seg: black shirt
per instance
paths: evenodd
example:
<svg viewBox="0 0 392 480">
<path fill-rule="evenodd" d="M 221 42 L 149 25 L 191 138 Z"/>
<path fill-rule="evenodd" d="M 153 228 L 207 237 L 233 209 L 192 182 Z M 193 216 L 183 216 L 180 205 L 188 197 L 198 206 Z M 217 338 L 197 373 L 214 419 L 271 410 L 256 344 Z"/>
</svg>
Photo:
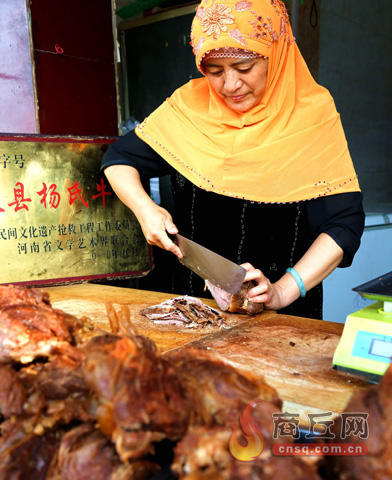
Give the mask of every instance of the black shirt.
<svg viewBox="0 0 392 480">
<path fill-rule="evenodd" d="M 362 196 L 360 192 L 337 194 L 306 201 L 280 204 L 271 204 L 233 198 L 200 189 L 181 175 L 132 131 L 109 146 L 103 158 L 102 169 L 115 164 L 125 164 L 136 168 L 141 176 L 147 178 L 171 175 L 171 181 L 175 208 L 173 219 L 181 234 L 215 251 L 237 263 L 249 262 L 261 270 L 273 282 L 277 280 L 284 274 L 287 267 L 292 266 L 299 260 L 319 234 L 324 232 L 331 236 L 343 250 L 344 254 L 340 267 L 350 266 L 359 245 L 364 226 L 364 214 L 362 206 Z M 203 296 L 203 281 L 176 262 L 172 271 L 161 291 Z M 320 284 L 281 312 L 321 319 L 322 290 Z"/>
</svg>

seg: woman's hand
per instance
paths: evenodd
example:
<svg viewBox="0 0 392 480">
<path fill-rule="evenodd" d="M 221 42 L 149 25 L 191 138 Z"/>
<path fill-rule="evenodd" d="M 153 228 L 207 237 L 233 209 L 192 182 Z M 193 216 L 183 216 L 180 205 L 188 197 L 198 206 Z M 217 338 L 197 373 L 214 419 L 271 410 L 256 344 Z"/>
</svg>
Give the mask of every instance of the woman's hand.
<svg viewBox="0 0 392 480">
<path fill-rule="evenodd" d="M 263 274 L 261 270 L 255 268 L 249 263 L 245 263 L 241 265 L 247 272 L 243 282 L 254 281 L 257 285 L 248 291 L 248 297 L 252 302 L 259 303 L 264 303 L 265 308 L 276 310 L 280 309 L 286 306 L 283 293 L 281 287 L 276 283 L 272 284 L 268 278 Z"/>
<path fill-rule="evenodd" d="M 138 171 L 133 167 L 126 165 L 113 165 L 105 168 L 105 174 L 116 194 L 125 205 L 133 211 L 141 226 L 144 235 L 148 243 L 170 251 L 180 258 L 183 256 L 178 246 L 171 240 L 167 234 L 176 234 L 178 231 L 169 212 L 155 203 L 145 191 L 141 182 Z"/>
<path fill-rule="evenodd" d="M 144 207 L 141 214 L 137 216 L 144 235 L 148 244 L 160 247 L 173 253 L 179 258 L 183 256 L 178 246 L 169 238 L 168 234 L 174 234 L 178 233 L 178 229 L 173 222 L 172 217 L 169 212 L 165 209 L 152 202 Z"/>
<path fill-rule="evenodd" d="M 321 233 L 315 240 L 304 255 L 294 266 L 295 269 L 301 278 L 307 291 L 317 285 L 339 265 L 343 257 L 343 250 L 327 233 Z M 256 269 L 248 262 L 242 265 L 247 271 L 244 281 L 254 280 L 258 285 L 248 291 L 248 296 L 252 301 L 264 303 L 265 307 L 271 309 L 278 310 L 289 305 L 299 298 L 300 294 L 299 288 L 294 278 L 291 274 L 286 272 L 278 281 L 273 284 L 263 274 L 260 270 Z"/>
</svg>

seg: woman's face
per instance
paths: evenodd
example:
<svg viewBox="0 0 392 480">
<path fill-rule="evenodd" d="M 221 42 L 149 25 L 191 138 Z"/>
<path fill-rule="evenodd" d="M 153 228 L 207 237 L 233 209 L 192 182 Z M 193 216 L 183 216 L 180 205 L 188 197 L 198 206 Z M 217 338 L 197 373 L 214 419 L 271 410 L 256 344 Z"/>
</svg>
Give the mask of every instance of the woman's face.
<svg viewBox="0 0 392 480">
<path fill-rule="evenodd" d="M 264 93 L 266 87 L 268 67 L 268 59 L 260 58 L 245 59 L 227 58 L 207 58 L 203 63 L 204 72 L 213 89 L 216 93 L 226 104 L 230 108 L 236 112 L 243 113 L 248 111 L 259 103 Z"/>
</svg>

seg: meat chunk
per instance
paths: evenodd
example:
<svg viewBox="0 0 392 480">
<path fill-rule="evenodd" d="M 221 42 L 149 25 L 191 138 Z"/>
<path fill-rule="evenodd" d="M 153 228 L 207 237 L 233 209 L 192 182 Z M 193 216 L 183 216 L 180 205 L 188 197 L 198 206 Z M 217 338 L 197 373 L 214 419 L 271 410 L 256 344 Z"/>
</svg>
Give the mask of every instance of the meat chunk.
<svg viewBox="0 0 392 480">
<path fill-rule="evenodd" d="M 53 457 L 58 447 L 60 434 L 53 432 L 48 432 L 44 435 L 40 436 L 26 433 L 19 423 L 8 420 L 8 421 L 2 424 L 2 435 L 0 438 L 0 480 L 21 479 L 45 480 L 49 468 Z"/>
<path fill-rule="evenodd" d="M 95 480 L 133 480 L 149 478 L 158 471 L 158 466 L 154 463 L 145 461 L 132 464 L 122 464 L 109 440 L 98 430 L 91 424 L 82 424 L 63 435 L 56 457 L 47 476 L 47 480 L 89 480 L 92 478 Z"/>
<path fill-rule="evenodd" d="M 47 399 L 63 399 L 71 395 L 88 394 L 89 390 L 86 384 L 81 368 L 84 355 L 82 351 L 69 345 L 65 348 L 53 349 L 50 361 L 46 363 L 36 364 L 35 369 L 34 388 L 43 393 Z"/>
<path fill-rule="evenodd" d="M 41 290 L 33 288 L 29 288 L 10 285 L 8 286 L 4 286 L 0 285 L 0 308 L 12 305 L 25 304 L 29 304 L 39 306 L 50 306 L 49 295 Z"/>
<path fill-rule="evenodd" d="M 281 406 L 281 401 L 274 389 L 261 380 L 256 379 L 250 374 L 243 374 L 218 359 L 211 353 L 194 348 L 187 348 L 181 350 L 169 352 L 165 356 L 175 367 L 181 377 L 186 393 L 192 401 L 194 412 L 194 418 L 193 423 L 209 426 L 214 425 L 225 425 L 240 414 L 247 405 L 257 399 L 262 399 L 271 403 L 278 411 Z"/>
<path fill-rule="evenodd" d="M 219 311 L 204 304 L 200 299 L 188 296 L 182 296 L 167 300 L 158 305 L 147 307 L 140 312 L 156 324 L 179 325 L 189 328 L 200 326 L 204 326 L 210 324 L 219 326 L 223 326 L 224 322 L 224 317 Z"/>
<path fill-rule="evenodd" d="M 23 410 L 23 406 L 26 400 L 26 392 L 24 386 L 20 380 L 17 372 L 11 367 L 7 365 L 0 365 L 0 412 L 3 417 L 8 418 L 12 415 L 20 415 Z"/>
<path fill-rule="evenodd" d="M 353 416 L 348 418 L 343 426 L 343 416 L 338 417 L 333 426 L 332 431 L 336 436 L 332 443 L 342 443 L 363 444 L 367 450 L 367 454 L 362 456 L 330 456 L 325 464 L 328 474 L 327 478 L 338 480 L 356 480 L 387 479 L 392 478 L 392 364 L 378 385 L 373 385 L 366 389 L 354 394 L 345 409 L 345 413 L 353 412 Z M 368 416 L 361 420 L 356 414 Z M 351 423 L 354 429 L 349 428 Z"/>
<path fill-rule="evenodd" d="M 267 437 L 264 442 L 264 447 L 260 455 L 250 462 L 242 462 L 235 459 L 229 451 L 229 444 L 232 433 L 231 429 L 223 426 L 217 426 L 212 428 L 198 427 L 191 429 L 188 433 L 177 445 L 175 451 L 175 457 L 172 468 L 178 475 L 180 480 L 197 480 L 201 479 L 222 480 L 304 480 L 321 480 L 313 467 L 306 464 L 301 459 L 290 457 L 276 457 L 272 455 L 270 449 L 271 443 Z"/>
<path fill-rule="evenodd" d="M 27 392 L 27 397 L 23 410 L 24 415 L 23 422 L 23 428 L 28 432 L 39 434 L 56 426 L 66 425 L 72 421 L 93 421 L 95 416 L 95 400 L 85 382 L 81 367 L 83 355 L 79 349 L 68 345 L 67 348 L 54 352 L 49 362 L 33 364 L 20 370 L 19 378 Z"/>
<path fill-rule="evenodd" d="M 239 290 L 236 294 L 232 294 L 220 288 L 208 281 L 206 281 L 207 287 L 221 310 L 233 313 L 243 313 L 251 315 L 259 313 L 264 309 L 263 304 L 249 301 L 247 294 L 249 290 L 255 286 L 255 282 L 244 282 Z"/>
<path fill-rule="evenodd" d="M 186 431 L 188 424 L 188 417 L 191 407 L 188 403 L 179 377 L 174 367 L 166 360 L 158 355 L 154 343 L 145 337 L 139 336 L 132 338 L 108 334 L 92 338 L 85 348 L 85 358 L 83 362 L 83 372 L 88 385 L 98 398 L 97 420 L 102 431 L 111 437 L 122 460 L 137 459 L 153 450 L 152 443 L 163 439 L 178 440 Z"/>
<path fill-rule="evenodd" d="M 70 319 L 64 313 L 51 308 L 47 295 L 37 290 L 19 287 L 0 287 L 0 363 L 13 362 L 28 363 L 38 357 L 48 357 L 53 347 L 73 340 L 69 325 Z"/>
</svg>

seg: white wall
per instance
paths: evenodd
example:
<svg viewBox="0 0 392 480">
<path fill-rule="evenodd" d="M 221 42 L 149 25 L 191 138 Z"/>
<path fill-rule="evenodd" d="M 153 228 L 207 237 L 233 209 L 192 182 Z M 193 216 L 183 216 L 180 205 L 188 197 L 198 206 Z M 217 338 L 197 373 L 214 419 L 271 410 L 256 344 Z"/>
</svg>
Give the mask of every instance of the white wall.
<svg viewBox="0 0 392 480">
<path fill-rule="evenodd" d="M 360 285 L 380 275 L 392 271 L 392 228 L 385 225 L 384 228 L 373 230 L 365 230 L 362 238 L 361 245 L 358 251 L 351 267 L 342 269 L 336 269 L 324 282 L 324 288 L 323 319 L 328 321 L 337 322 L 344 322 L 347 315 L 362 308 L 371 302 L 361 297 L 358 293 L 352 292 L 352 288 Z M 366 218 L 366 225 L 376 225 L 385 223 L 389 219 L 379 215 L 368 215 Z M 387 216 L 392 220 L 392 214 Z"/>
<path fill-rule="evenodd" d="M 36 123 L 30 50 L 26 6 L 26 0 L 0 0 L 0 119 L 0 133 L 37 133 Z"/>
</svg>

